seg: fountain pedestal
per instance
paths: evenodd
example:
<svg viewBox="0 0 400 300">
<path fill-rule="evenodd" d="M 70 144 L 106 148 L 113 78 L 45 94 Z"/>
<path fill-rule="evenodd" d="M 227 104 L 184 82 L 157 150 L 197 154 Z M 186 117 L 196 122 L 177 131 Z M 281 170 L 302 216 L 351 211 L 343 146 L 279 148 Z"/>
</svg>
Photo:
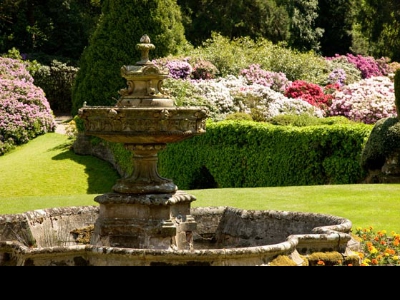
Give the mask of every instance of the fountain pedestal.
<svg viewBox="0 0 400 300">
<path fill-rule="evenodd" d="M 172 194 L 145 194 L 139 195 L 115 193 L 110 193 L 98 196 L 94 200 L 100 204 L 100 208 L 99 217 L 96 219 L 94 233 L 92 235 L 91 244 L 102 246 L 121 247 L 143 249 L 170 249 L 189 250 L 193 249 L 193 233 L 196 229 L 196 223 L 190 213 L 190 203 L 195 200 L 194 196 L 185 193 L 180 190 Z"/>
<path fill-rule="evenodd" d="M 142 54 L 142 59 L 133 66 L 123 66 L 120 73 L 127 81 L 128 87 L 119 91 L 120 97 L 114 107 L 106 106 L 84 106 L 78 111 L 79 116 L 84 122 L 85 134 L 99 137 L 110 142 L 123 143 L 126 149 L 132 152 L 134 171 L 130 177 L 119 179 L 113 187 L 113 192 L 98 196 L 94 200 L 100 204 L 100 212 L 94 226 L 94 232 L 91 238 L 91 245 L 144 249 L 164 249 L 193 250 L 193 232 L 196 228 L 196 223 L 190 213 L 190 204 L 196 198 L 179 190 L 172 180 L 161 177 L 157 171 L 157 153 L 166 147 L 168 143 L 176 142 L 205 133 L 205 121 L 208 116 L 208 109 L 204 107 L 175 107 L 172 100 L 163 94 L 162 80 L 168 77 L 169 71 L 161 69 L 148 59 L 148 51 L 154 48 L 146 34 L 137 46 Z"/>
</svg>

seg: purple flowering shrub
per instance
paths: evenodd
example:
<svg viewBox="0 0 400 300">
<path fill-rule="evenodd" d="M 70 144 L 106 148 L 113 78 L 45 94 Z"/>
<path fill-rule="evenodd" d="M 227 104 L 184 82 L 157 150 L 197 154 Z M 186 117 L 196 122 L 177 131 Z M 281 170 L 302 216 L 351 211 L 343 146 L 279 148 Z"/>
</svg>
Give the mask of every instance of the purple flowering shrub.
<svg viewBox="0 0 400 300">
<path fill-rule="evenodd" d="M 250 84 L 259 84 L 264 86 L 269 87 L 274 91 L 284 93 L 286 89 L 291 83 L 287 78 L 285 74 L 281 72 L 276 72 L 264 70 L 261 68 L 259 64 L 251 64 L 248 68 L 240 70 L 240 75 L 245 77 L 249 85 Z"/>
<path fill-rule="evenodd" d="M 33 85 L 33 78 L 27 70 L 25 65 L 22 61 L 14 59 L 0 57 L 0 156 L 17 145 L 23 144 L 39 135 L 49 132 L 54 132 L 56 125 L 53 113 L 42 89 Z"/>
<path fill-rule="evenodd" d="M 329 63 L 331 71 L 328 76 L 328 84 L 332 84 L 337 83 L 341 86 L 353 83 L 358 81 L 362 79 L 361 71 L 353 64 L 349 62 L 346 56 L 337 56 L 335 57 L 327 57 L 325 58 Z"/>
<path fill-rule="evenodd" d="M 369 56 L 355 55 L 349 53 L 345 55 L 340 55 L 336 54 L 335 57 L 329 58 L 334 60 L 340 58 L 346 58 L 348 62 L 354 65 L 357 69 L 361 71 L 362 80 L 368 78 L 375 76 L 386 76 L 388 71 L 388 66 L 386 61 L 384 58 L 377 60 L 374 58 Z"/>
<path fill-rule="evenodd" d="M 328 79 L 328 83 L 331 84 L 337 84 L 338 86 L 342 86 L 346 84 L 346 73 L 343 69 L 339 68 L 336 68 L 329 74 Z"/>
<path fill-rule="evenodd" d="M 157 66 L 161 68 L 168 69 L 169 71 L 169 76 L 170 78 L 179 79 L 189 79 L 192 72 L 192 67 L 188 61 L 188 59 L 180 59 L 176 58 L 166 57 L 167 58 L 162 58 L 153 60 L 152 62 Z"/>
<path fill-rule="evenodd" d="M 328 110 L 328 116 L 344 116 L 350 120 L 362 122 L 368 124 L 373 124 L 380 119 L 388 117 L 395 117 L 397 116 L 395 103 L 394 84 L 389 77 L 383 76 L 377 76 L 361 80 L 361 81 L 345 86 L 332 94 L 333 98 L 332 103 Z"/>
</svg>

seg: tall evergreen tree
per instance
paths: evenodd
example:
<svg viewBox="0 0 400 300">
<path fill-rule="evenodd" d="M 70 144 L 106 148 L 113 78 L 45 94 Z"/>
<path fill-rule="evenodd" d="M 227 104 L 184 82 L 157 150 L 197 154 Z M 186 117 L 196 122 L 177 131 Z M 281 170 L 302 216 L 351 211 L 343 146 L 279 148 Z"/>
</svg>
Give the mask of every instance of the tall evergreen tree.
<svg viewBox="0 0 400 300">
<path fill-rule="evenodd" d="M 360 30 L 366 41 L 368 41 L 368 54 L 377 57 L 385 56 L 390 58 L 394 61 L 400 61 L 400 10 L 400 0 L 362 0 L 357 7 L 358 8 L 357 21 L 360 26 Z"/>
<path fill-rule="evenodd" d="M 101 11 L 99 0 L 3 0 L 0 3 L 0 53 L 5 53 L 13 47 L 17 49 L 22 53 L 30 54 L 30 59 L 37 59 L 40 63 L 48 64 L 54 58 L 75 64 L 87 43 L 90 36 L 97 22 Z M 43 57 L 51 57 L 46 61 Z"/>
<path fill-rule="evenodd" d="M 350 48 L 352 44 L 352 37 L 351 33 L 352 29 L 354 4 L 354 0 L 319 0 L 318 5 L 318 16 L 315 23 L 317 27 L 324 29 L 324 33 L 320 40 L 321 48 L 321 54 L 325 56 L 333 56 L 336 54 L 342 54 L 351 53 Z"/>
<path fill-rule="evenodd" d="M 302 51 L 307 51 L 312 50 L 318 53 L 320 52 L 320 39 L 323 34 L 323 29 L 316 26 L 316 20 L 318 16 L 318 0 L 286 0 L 281 2 L 287 2 L 287 9 L 292 20 L 291 24 L 289 44 L 293 48 Z"/>
<path fill-rule="evenodd" d="M 274 42 L 284 41 L 288 38 L 290 21 L 285 7 L 276 4 L 275 0 L 227 0 L 223 1 L 203 0 L 177 0 L 178 4 L 181 6 L 183 17 L 183 22 L 187 39 L 195 46 L 200 46 L 205 40 L 210 39 L 213 31 L 229 39 L 233 39 L 247 36 L 254 39 L 263 37 Z"/>
<path fill-rule="evenodd" d="M 180 46 L 186 44 L 180 9 L 175 0 L 104 0 L 102 7 L 102 14 L 98 26 L 91 38 L 88 47 L 83 51 L 79 65 L 79 69 L 72 90 L 72 115 L 76 115 L 78 110 L 85 102 L 89 105 L 115 105 L 119 90 L 127 86 L 120 72 L 122 66 L 135 64 L 141 57 L 141 53 L 135 48 L 143 35 L 147 34 L 156 48 L 150 52 L 150 59 L 167 56 L 178 52 Z"/>
</svg>

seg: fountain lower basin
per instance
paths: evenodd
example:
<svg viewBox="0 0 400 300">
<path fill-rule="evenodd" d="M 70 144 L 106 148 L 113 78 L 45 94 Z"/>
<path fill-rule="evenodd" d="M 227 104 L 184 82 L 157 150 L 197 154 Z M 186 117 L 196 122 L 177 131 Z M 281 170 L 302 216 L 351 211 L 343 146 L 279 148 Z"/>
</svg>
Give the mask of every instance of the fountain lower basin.
<svg viewBox="0 0 400 300">
<path fill-rule="evenodd" d="M 193 234 L 194 249 L 188 250 L 165 249 L 110 247 L 89 244 L 90 236 L 99 213 L 99 206 L 82 206 L 37 210 L 18 214 L 0 215 L 0 266 L 249 266 L 268 265 L 280 255 L 289 256 L 298 266 L 304 263 L 302 256 L 318 252 L 336 251 L 345 255 L 351 238 L 350 232 L 352 224 L 348 219 L 323 214 L 265 210 L 246 210 L 229 207 L 199 207 L 189 209 L 198 227 Z"/>
</svg>

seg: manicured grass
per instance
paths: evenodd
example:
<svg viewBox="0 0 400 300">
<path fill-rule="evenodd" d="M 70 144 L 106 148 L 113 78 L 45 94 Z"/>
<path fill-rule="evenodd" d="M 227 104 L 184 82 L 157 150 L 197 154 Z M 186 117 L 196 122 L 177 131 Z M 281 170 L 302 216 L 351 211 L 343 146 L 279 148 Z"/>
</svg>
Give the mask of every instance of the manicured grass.
<svg viewBox="0 0 400 300">
<path fill-rule="evenodd" d="M 222 189 L 194 190 L 186 191 L 194 196 L 198 199 L 192 203 L 192 207 L 205 206 L 233 206 L 246 209 L 295 211 L 329 214 L 346 218 L 352 221 L 354 229 L 358 227 L 364 228 L 371 226 L 377 230 L 386 230 L 390 234 L 391 230 L 400 233 L 400 184 L 354 184 L 350 185 L 297 186 L 283 187 L 256 188 Z"/>
<path fill-rule="evenodd" d="M 66 135 L 55 133 L 48 133 L 35 139 L 0 158 L 0 214 L 10 214 L 45 208 L 87 205 L 98 205 L 93 199 L 97 195 L 109 192 L 119 176 L 109 163 L 94 157 L 76 155 L 70 148 L 71 142 Z M 400 234 L 400 184 L 357 184 L 353 185 L 294 186 L 286 187 L 242 188 L 193 190 L 187 191 L 198 199 L 192 203 L 192 207 L 207 206 L 229 206 L 246 209 L 299 211 L 321 213 L 348 218 L 353 224 L 353 228 L 373 226 L 375 230 L 386 230 L 389 234 L 392 230 Z"/>
</svg>

